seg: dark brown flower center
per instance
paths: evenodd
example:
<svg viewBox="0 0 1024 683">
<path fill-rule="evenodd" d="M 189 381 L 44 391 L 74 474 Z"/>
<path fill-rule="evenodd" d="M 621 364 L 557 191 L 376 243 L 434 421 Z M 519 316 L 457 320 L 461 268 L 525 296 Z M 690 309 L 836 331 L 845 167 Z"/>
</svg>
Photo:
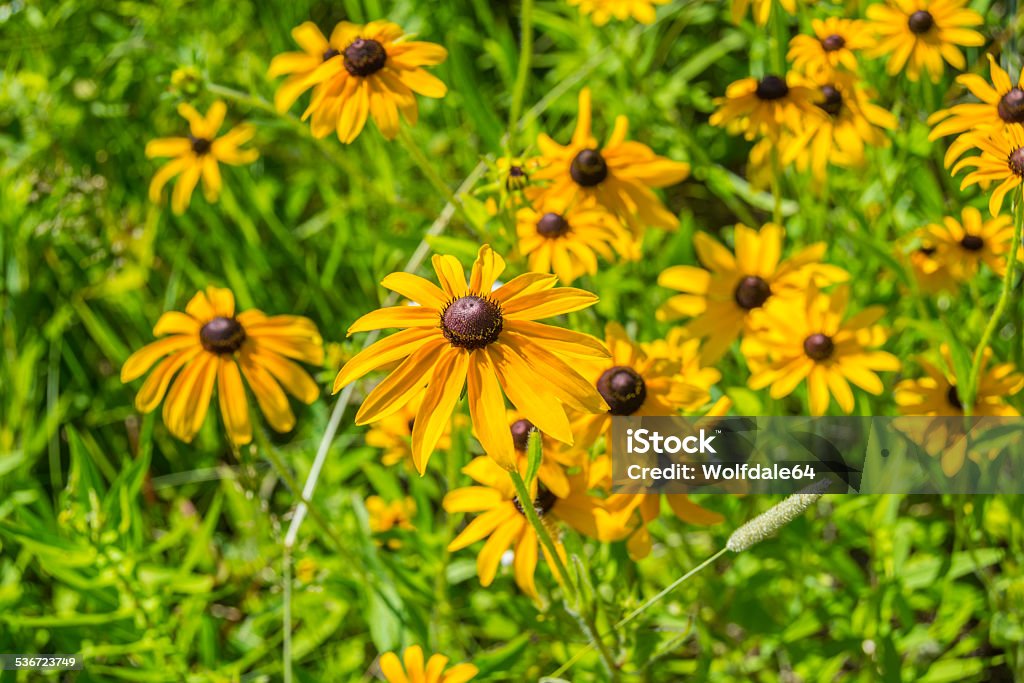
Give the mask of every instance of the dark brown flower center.
<svg viewBox="0 0 1024 683">
<path fill-rule="evenodd" d="M 533 507 L 538 516 L 542 517 L 548 513 L 554 506 L 558 499 L 555 495 L 542 484 L 538 484 L 538 489 L 537 494 L 533 502 Z M 514 507 L 522 514 L 524 514 L 524 509 L 518 497 L 513 499 Z"/>
<path fill-rule="evenodd" d="M 530 432 L 535 429 L 533 423 L 526 419 L 519 419 L 510 426 L 514 448 L 518 451 L 525 452 L 528 446 Z"/>
<path fill-rule="evenodd" d="M 444 336 L 454 346 L 470 350 L 482 348 L 496 341 L 502 331 L 503 319 L 500 305 L 492 299 L 475 295 L 467 295 L 456 299 L 448 304 L 441 313 L 441 326 Z"/>
<path fill-rule="evenodd" d="M 918 10 L 911 14 L 908 19 L 908 26 L 911 32 L 915 34 L 922 34 L 927 32 L 933 28 L 935 22 L 933 16 L 928 11 L 922 10 Z"/>
<path fill-rule="evenodd" d="M 623 366 L 615 366 L 605 371 L 599 379 L 596 386 L 599 392 L 609 406 L 609 414 L 623 416 L 634 414 L 643 404 L 647 394 L 645 382 L 639 374 L 631 368 Z"/>
<path fill-rule="evenodd" d="M 984 241 L 979 235 L 967 234 L 961 239 L 960 243 L 961 247 L 968 251 L 974 252 L 979 251 L 984 247 Z"/>
<path fill-rule="evenodd" d="M 592 149 L 584 149 L 578 153 L 571 163 L 570 174 L 574 181 L 582 187 L 593 187 L 604 181 L 608 175 L 608 168 L 605 160 L 598 150 Z"/>
<path fill-rule="evenodd" d="M 385 66 L 387 55 L 382 45 L 377 40 L 359 38 L 349 45 L 344 51 L 344 65 L 347 71 L 353 76 L 364 77 L 374 74 Z"/>
<path fill-rule="evenodd" d="M 764 305 L 772 293 L 769 285 L 763 278 L 756 276 L 747 276 L 739 283 L 734 292 L 734 298 L 737 304 L 742 308 L 746 310 L 750 310 L 758 308 Z"/>
<path fill-rule="evenodd" d="M 1012 152 L 1010 154 L 1007 161 L 1009 167 L 1013 173 L 1019 177 L 1024 177 L 1024 147 L 1016 149 Z"/>
<path fill-rule="evenodd" d="M 529 183 L 529 179 L 528 175 L 522 167 L 514 165 L 510 167 L 506 180 L 506 191 L 515 191 L 523 189 Z"/>
<path fill-rule="evenodd" d="M 846 44 L 845 38 L 837 34 L 832 34 L 821 40 L 821 45 L 826 52 L 833 52 L 842 49 Z"/>
<path fill-rule="evenodd" d="M 332 47 L 329 47 L 322 55 L 322 61 L 326 62 L 330 59 L 341 54 L 340 52 Z"/>
<path fill-rule="evenodd" d="M 210 352 L 218 354 L 229 354 L 238 351 L 246 340 L 246 333 L 241 324 L 235 318 L 221 317 L 215 317 L 200 328 L 200 342 L 204 349 Z"/>
<path fill-rule="evenodd" d="M 843 103 L 843 97 L 840 91 L 832 85 L 824 85 L 821 89 L 823 100 L 817 104 L 819 107 L 832 117 L 838 116 L 842 109 Z"/>
<path fill-rule="evenodd" d="M 811 359 L 819 362 L 829 359 L 832 355 L 834 351 L 834 343 L 831 337 L 821 333 L 816 333 L 809 336 L 804 340 L 803 347 L 806 354 Z"/>
<path fill-rule="evenodd" d="M 1002 97 L 997 106 L 997 111 L 1001 119 L 1006 122 L 1020 124 L 1024 123 L 1024 90 L 1020 87 L 1015 86 Z"/>
<path fill-rule="evenodd" d="M 768 101 L 780 99 L 786 97 L 789 92 L 788 85 L 784 79 L 774 75 L 767 75 L 761 79 L 758 83 L 755 93 L 759 99 Z"/>
<path fill-rule="evenodd" d="M 951 406 L 957 410 L 962 411 L 963 409 L 963 405 L 960 399 L 956 385 L 951 385 L 947 391 L 946 398 L 950 406 Z"/>
<path fill-rule="evenodd" d="M 563 216 L 559 214 L 550 212 L 543 215 L 538 221 L 536 225 L 536 229 L 538 234 L 548 239 L 556 239 L 564 236 L 569 232 L 570 226 Z"/>
<path fill-rule="evenodd" d="M 189 134 L 189 138 L 191 145 L 191 149 L 198 157 L 206 154 L 210 151 L 212 144 L 211 140 L 205 138 L 195 137 Z"/>
</svg>

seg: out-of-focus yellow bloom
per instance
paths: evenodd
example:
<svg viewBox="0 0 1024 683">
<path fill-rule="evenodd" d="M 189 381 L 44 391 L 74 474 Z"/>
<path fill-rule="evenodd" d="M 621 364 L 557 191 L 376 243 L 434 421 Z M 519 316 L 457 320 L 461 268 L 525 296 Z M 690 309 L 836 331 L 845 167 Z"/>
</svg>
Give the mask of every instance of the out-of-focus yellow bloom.
<svg viewBox="0 0 1024 683">
<path fill-rule="evenodd" d="M 218 163 L 233 165 L 251 163 L 259 157 L 255 150 L 240 150 L 239 146 L 249 141 L 255 133 L 255 128 L 248 124 L 241 124 L 230 129 L 225 135 L 217 137 L 217 133 L 222 125 L 227 111 L 226 106 L 222 101 L 217 101 L 210 108 L 205 117 L 190 105 L 184 102 L 178 106 L 178 113 L 189 122 L 190 130 L 188 137 L 158 138 L 147 143 L 145 153 L 148 158 L 167 157 L 173 158 L 154 175 L 149 188 L 149 199 L 155 203 L 160 202 L 163 188 L 169 180 L 178 176 L 171 198 L 172 211 L 176 214 L 183 214 L 190 204 L 193 192 L 201 177 L 205 198 L 212 203 L 218 199 L 223 184 Z"/>
</svg>

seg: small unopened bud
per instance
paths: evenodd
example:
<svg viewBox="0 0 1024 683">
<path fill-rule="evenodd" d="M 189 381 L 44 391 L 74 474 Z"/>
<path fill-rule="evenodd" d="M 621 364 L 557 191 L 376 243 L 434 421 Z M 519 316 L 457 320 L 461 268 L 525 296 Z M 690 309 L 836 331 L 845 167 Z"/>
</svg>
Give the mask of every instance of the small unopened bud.
<svg viewBox="0 0 1024 683">
<path fill-rule="evenodd" d="M 733 552 L 738 553 L 746 550 L 769 537 L 779 529 L 792 521 L 799 516 L 821 497 L 822 493 L 808 493 L 804 494 L 793 494 L 771 508 L 741 526 L 733 532 L 726 544 L 727 549 Z"/>
</svg>

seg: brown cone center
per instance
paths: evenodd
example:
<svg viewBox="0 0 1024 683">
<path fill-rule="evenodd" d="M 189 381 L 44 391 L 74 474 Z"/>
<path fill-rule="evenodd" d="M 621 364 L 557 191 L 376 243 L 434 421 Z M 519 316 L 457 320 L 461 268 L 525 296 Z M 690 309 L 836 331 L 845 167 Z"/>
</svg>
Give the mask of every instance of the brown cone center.
<svg viewBox="0 0 1024 683">
<path fill-rule="evenodd" d="M 243 344 L 246 338 L 245 330 L 236 319 L 227 317 L 215 317 L 200 328 L 200 342 L 204 349 L 210 352 L 218 354 L 229 354 L 238 351 Z"/>
</svg>

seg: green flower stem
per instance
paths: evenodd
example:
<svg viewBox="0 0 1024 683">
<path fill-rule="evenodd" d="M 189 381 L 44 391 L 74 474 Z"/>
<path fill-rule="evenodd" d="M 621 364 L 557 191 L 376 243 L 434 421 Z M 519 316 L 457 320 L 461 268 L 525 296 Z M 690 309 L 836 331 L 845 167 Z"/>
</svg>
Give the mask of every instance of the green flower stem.
<svg viewBox="0 0 1024 683">
<path fill-rule="evenodd" d="M 533 501 L 526 484 L 519 472 L 513 468 L 510 474 L 516 489 L 517 497 L 524 514 L 534 529 L 543 546 L 551 558 L 559 575 L 562 579 L 562 585 L 567 594 L 569 604 L 576 604 L 576 588 L 567 570 L 547 529 L 540 519 L 533 505 Z"/>
<path fill-rule="evenodd" d="M 519 125 L 520 116 L 527 83 L 529 78 L 533 48 L 533 26 L 532 22 L 533 6 L 533 0 L 522 0 L 520 26 L 521 36 L 520 51 L 516 76 L 514 84 L 511 105 L 508 122 L 508 133 L 506 137 L 506 148 L 510 146 Z"/>
<path fill-rule="evenodd" d="M 976 399 L 980 374 L 985 352 L 1003 317 L 1010 300 L 1017 270 L 1017 257 L 1021 244 L 1024 227 L 1024 187 L 1016 200 L 1014 212 L 1014 231 L 1001 293 L 999 300 L 976 349 L 967 383 L 963 402 L 965 414 L 969 416 L 973 413 L 973 409 Z"/>
<path fill-rule="evenodd" d="M 609 632 L 613 632 L 628 624 L 687 580 L 707 567 L 728 552 L 728 548 L 723 548 L 686 573 L 660 592 L 615 624 Z M 586 646 L 579 651 L 549 677 L 556 679 L 568 670 L 609 633 L 606 634 L 593 638 Z"/>
</svg>

